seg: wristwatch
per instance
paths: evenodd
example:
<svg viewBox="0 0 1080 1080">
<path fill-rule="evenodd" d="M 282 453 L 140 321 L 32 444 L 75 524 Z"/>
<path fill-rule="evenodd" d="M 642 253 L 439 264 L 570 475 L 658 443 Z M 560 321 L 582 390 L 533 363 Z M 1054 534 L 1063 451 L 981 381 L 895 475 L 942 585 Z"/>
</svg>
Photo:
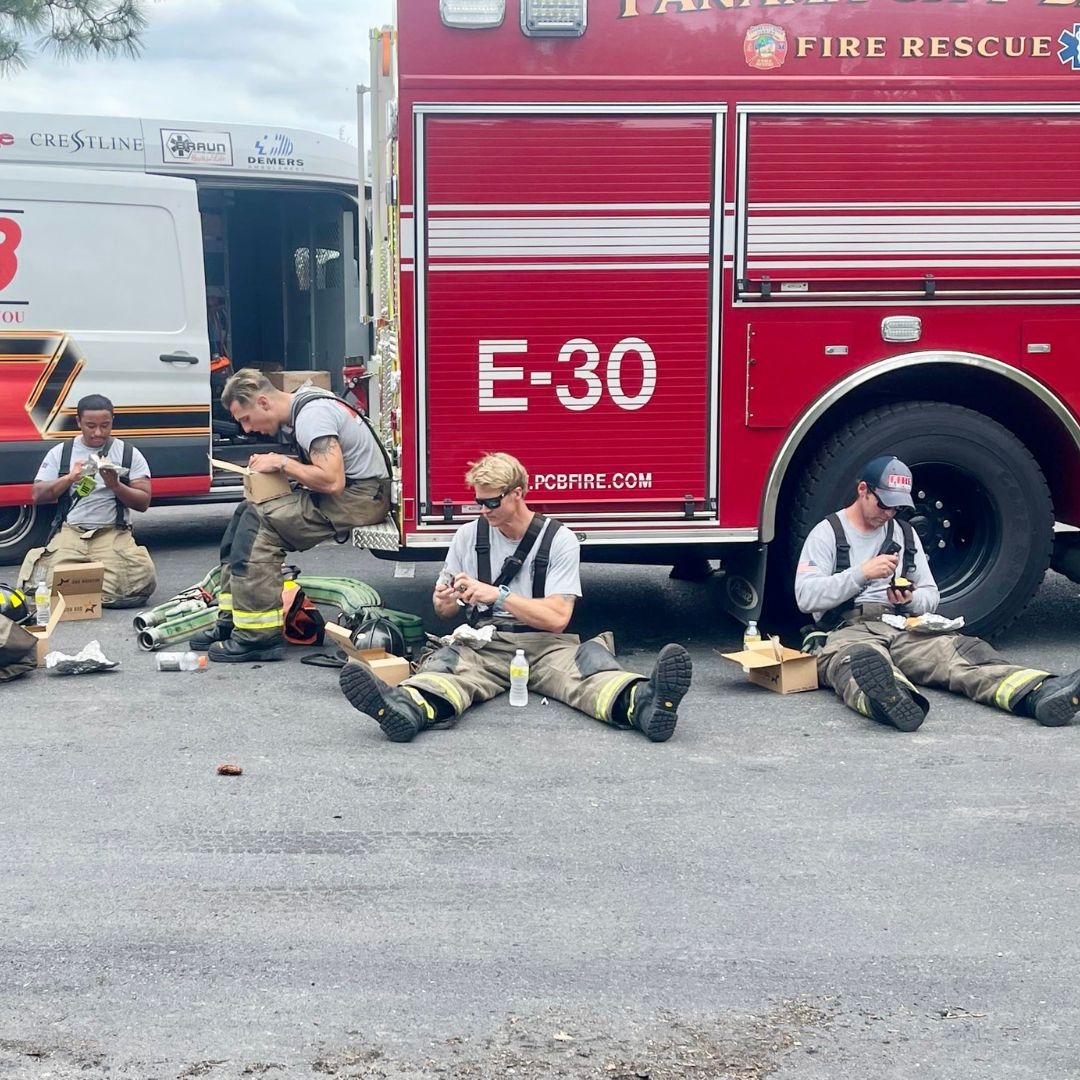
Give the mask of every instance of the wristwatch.
<svg viewBox="0 0 1080 1080">
<path fill-rule="evenodd" d="M 492 606 L 493 611 L 499 612 L 504 610 L 504 605 L 506 598 L 510 595 L 510 590 L 508 586 L 504 584 L 499 587 L 498 595 Z"/>
</svg>

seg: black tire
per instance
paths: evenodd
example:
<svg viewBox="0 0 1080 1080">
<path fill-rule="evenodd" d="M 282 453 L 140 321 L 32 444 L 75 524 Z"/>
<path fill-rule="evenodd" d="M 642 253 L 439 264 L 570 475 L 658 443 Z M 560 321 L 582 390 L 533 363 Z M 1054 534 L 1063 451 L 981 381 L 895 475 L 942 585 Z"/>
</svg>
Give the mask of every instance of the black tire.
<svg viewBox="0 0 1080 1080">
<path fill-rule="evenodd" d="M 1041 584 L 1050 561 L 1053 541 L 1053 507 L 1046 481 L 1035 459 L 1015 436 L 996 421 L 964 407 L 935 402 L 915 402 L 878 408 L 853 420 L 835 433 L 813 457 L 791 507 L 787 555 L 792 573 L 806 535 L 827 514 L 852 502 L 858 469 L 875 456 L 891 452 L 911 467 L 914 477 L 915 526 L 925 548 L 942 596 L 938 611 L 947 617 L 964 616 L 966 632 L 984 636 L 1001 632 L 1017 618 Z"/>
<path fill-rule="evenodd" d="M 0 507 L 0 564 L 19 564 L 30 549 L 43 545 L 55 512 L 55 506 L 38 507 L 32 506 Z"/>
</svg>

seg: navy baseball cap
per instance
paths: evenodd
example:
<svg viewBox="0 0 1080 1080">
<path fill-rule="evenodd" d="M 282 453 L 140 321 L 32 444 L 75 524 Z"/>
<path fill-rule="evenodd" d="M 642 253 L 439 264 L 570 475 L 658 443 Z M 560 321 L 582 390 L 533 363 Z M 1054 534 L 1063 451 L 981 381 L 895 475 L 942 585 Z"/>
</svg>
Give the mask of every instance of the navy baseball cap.
<svg viewBox="0 0 1080 1080">
<path fill-rule="evenodd" d="M 872 460 L 861 471 L 858 479 L 865 482 L 875 493 L 883 506 L 894 508 L 914 506 L 911 496 L 913 480 L 911 471 L 908 466 L 892 455 L 883 455 Z"/>
</svg>

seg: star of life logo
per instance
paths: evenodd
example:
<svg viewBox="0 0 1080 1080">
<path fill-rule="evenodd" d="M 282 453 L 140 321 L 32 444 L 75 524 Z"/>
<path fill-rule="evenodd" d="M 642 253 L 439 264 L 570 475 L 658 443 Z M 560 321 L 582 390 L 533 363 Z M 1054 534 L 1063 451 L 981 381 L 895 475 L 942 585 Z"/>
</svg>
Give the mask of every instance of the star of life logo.
<svg viewBox="0 0 1080 1080">
<path fill-rule="evenodd" d="M 749 67 L 759 70 L 772 70 L 780 68 L 786 60 L 788 48 L 786 33 L 784 29 L 773 24 L 757 24 L 747 29 L 743 45 L 744 59 Z"/>
<path fill-rule="evenodd" d="M 1067 29 L 1062 31 L 1058 39 L 1059 44 L 1063 47 L 1058 51 L 1059 61 L 1064 65 L 1068 65 L 1072 71 L 1080 71 L 1080 24 L 1074 24 L 1071 30 Z"/>
</svg>

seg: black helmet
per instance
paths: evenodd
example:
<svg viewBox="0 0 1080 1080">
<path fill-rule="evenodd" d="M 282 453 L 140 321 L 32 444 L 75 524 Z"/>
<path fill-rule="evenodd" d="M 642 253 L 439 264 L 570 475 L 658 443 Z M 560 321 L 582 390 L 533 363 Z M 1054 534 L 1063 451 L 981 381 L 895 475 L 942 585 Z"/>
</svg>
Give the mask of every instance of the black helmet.
<svg viewBox="0 0 1080 1080">
<path fill-rule="evenodd" d="M 0 613 L 17 624 L 32 624 L 34 620 L 25 596 L 22 591 L 9 585 L 0 583 Z"/>
<path fill-rule="evenodd" d="M 402 632 L 395 623 L 384 617 L 368 617 L 352 633 L 351 638 L 353 646 L 358 649 L 382 649 L 391 654 L 404 657 L 406 653 L 406 646 Z"/>
</svg>

